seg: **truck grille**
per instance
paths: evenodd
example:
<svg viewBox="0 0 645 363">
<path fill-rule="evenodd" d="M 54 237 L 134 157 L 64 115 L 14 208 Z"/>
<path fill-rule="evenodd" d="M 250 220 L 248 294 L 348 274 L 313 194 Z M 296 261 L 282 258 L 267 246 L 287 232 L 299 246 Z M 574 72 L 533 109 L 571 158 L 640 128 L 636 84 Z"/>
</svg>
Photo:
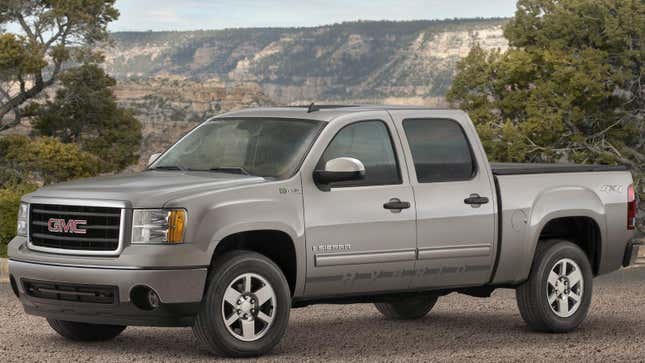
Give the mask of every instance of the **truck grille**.
<svg viewBox="0 0 645 363">
<path fill-rule="evenodd" d="M 29 235 L 31 244 L 35 246 L 66 250 L 93 251 L 117 251 L 119 244 L 121 217 L 121 209 L 116 208 L 60 205 L 30 204 L 30 216 Z M 78 229 L 74 232 L 74 224 L 69 221 L 80 222 L 76 225 Z"/>
<path fill-rule="evenodd" d="M 23 287 L 28 296 L 44 299 L 68 301 L 107 304 L 115 304 L 117 301 L 117 288 L 113 286 L 86 285 L 38 281 L 22 279 Z"/>
</svg>

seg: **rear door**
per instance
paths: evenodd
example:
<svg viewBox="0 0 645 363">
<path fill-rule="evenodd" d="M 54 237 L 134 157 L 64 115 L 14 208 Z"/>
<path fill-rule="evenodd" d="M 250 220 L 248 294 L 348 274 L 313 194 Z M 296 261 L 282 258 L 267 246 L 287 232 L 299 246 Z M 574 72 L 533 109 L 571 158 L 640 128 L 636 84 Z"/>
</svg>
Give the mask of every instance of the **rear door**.
<svg viewBox="0 0 645 363">
<path fill-rule="evenodd" d="M 496 208 L 494 186 L 489 166 L 473 125 L 464 113 L 450 111 L 391 111 L 401 137 L 416 204 L 417 218 L 417 238 L 418 258 L 412 287 L 435 287 L 483 284 L 488 281 L 493 267 L 496 235 Z"/>
<path fill-rule="evenodd" d="M 307 262 L 306 296 L 335 296 L 342 294 L 369 292 L 386 292 L 408 288 L 411 282 L 416 254 L 416 230 L 414 200 L 405 169 L 400 157 L 402 148 L 392 121 L 388 113 L 383 111 L 346 116 L 329 124 L 324 130 L 302 169 L 306 232 Z M 312 175 L 315 168 L 321 168 L 327 161 L 339 157 L 353 157 L 365 164 L 366 174 L 363 180 L 333 184 L 329 190 L 315 185 Z M 386 208 L 386 204 L 395 198 L 410 204 L 407 208 L 396 210 Z"/>
</svg>

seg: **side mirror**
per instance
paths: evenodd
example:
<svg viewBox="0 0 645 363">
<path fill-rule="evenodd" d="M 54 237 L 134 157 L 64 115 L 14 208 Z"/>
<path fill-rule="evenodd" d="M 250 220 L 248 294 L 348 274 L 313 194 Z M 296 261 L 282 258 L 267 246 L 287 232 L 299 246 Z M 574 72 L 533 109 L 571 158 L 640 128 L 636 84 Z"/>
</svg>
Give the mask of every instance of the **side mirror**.
<svg viewBox="0 0 645 363">
<path fill-rule="evenodd" d="M 365 175 L 365 168 L 363 163 L 358 159 L 347 157 L 340 157 L 328 161 L 325 165 L 323 170 L 316 170 L 313 175 L 314 181 L 318 184 L 327 185 L 334 182 L 350 181 L 363 179 Z"/>
<path fill-rule="evenodd" d="M 162 153 L 155 153 L 151 155 L 150 156 L 148 160 L 147 166 L 149 166 L 153 163 L 160 157 Z"/>
</svg>

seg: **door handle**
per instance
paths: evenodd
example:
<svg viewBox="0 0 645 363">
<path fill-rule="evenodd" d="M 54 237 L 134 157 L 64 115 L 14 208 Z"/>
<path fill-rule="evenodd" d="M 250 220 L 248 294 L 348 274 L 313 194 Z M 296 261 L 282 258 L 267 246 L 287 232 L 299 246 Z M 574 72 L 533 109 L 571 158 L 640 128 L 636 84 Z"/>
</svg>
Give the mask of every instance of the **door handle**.
<svg viewBox="0 0 645 363">
<path fill-rule="evenodd" d="M 388 202 L 383 204 L 383 208 L 386 209 L 395 211 L 399 211 L 403 209 L 407 209 L 411 207 L 409 202 L 402 201 L 397 198 L 393 198 Z"/>
<path fill-rule="evenodd" d="M 464 199 L 464 203 L 472 205 L 474 207 L 481 205 L 486 204 L 490 201 L 488 197 L 483 197 L 478 194 L 471 194 L 468 198 Z"/>
</svg>

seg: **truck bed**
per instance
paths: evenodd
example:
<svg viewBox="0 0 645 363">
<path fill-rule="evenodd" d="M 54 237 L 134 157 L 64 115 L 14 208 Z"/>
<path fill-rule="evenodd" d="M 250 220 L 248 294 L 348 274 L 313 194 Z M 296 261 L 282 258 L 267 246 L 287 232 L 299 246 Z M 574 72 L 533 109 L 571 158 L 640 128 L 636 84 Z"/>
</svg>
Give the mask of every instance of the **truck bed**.
<svg viewBox="0 0 645 363">
<path fill-rule="evenodd" d="M 494 175 L 512 175 L 535 174 L 569 173 L 592 172 L 626 171 L 629 169 L 626 166 L 620 165 L 595 165 L 573 164 L 558 164 L 554 163 L 550 164 L 546 163 L 491 163 L 492 171 Z"/>
</svg>

